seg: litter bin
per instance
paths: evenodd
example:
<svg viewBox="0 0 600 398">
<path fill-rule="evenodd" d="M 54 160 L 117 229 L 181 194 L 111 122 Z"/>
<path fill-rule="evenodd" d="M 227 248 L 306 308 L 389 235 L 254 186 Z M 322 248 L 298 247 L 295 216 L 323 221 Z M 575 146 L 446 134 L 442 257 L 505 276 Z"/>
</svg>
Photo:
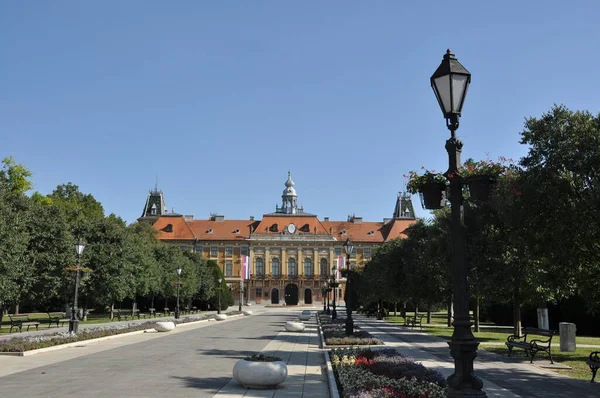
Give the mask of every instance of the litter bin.
<svg viewBox="0 0 600 398">
<path fill-rule="evenodd" d="M 573 323 L 561 322 L 559 323 L 560 345 L 560 352 L 574 352 L 576 349 L 576 325 Z"/>
</svg>

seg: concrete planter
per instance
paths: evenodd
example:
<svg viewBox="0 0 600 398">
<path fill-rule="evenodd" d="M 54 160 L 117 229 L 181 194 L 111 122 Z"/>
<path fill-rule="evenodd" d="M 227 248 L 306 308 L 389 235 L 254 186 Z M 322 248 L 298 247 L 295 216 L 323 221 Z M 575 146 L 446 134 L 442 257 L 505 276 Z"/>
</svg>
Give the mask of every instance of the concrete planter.
<svg viewBox="0 0 600 398">
<path fill-rule="evenodd" d="M 253 314 L 252 311 L 248 310 L 244 310 L 246 311 L 243 311 L 243 315 L 248 316 L 252 315 Z"/>
<path fill-rule="evenodd" d="M 216 320 L 219 321 L 225 320 L 229 317 L 225 314 L 216 314 L 215 317 Z"/>
<path fill-rule="evenodd" d="M 304 323 L 301 322 L 289 321 L 285 323 L 285 330 L 291 332 L 300 332 L 304 331 L 305 327 Z"/>
<path fill-rule="evenodd" d="M 175 327 L 175 323 L 171 321 L 159 321 L 161 322 L 156 322 L 154 328 L 157 332 L 167 332 L 173 330 Z"/>
<path fill-rule="evenodd" d="M 309 310 L 303 310 L 302 313 L 302 315 L 311 315 L 311 311 Z"/>
<path fill-rule="evenodd" d="M 306 315 L 304 314 L 302 314 L 298 316 L 298 319 L 302 321 L 307 321 L 311 319 L 311 315 L 310 314 Z"/>
<path fill-rule="evenodd" d="M 246 388 L 259 389 L 271 389 L 284 382 L 287 376 L 287 367 L 285 363 L 281 361 L 269 362 L 263 362 L 249 361 L 242 359 L 235 364 L 233 370 L 233 378 Z"/>
</svg>

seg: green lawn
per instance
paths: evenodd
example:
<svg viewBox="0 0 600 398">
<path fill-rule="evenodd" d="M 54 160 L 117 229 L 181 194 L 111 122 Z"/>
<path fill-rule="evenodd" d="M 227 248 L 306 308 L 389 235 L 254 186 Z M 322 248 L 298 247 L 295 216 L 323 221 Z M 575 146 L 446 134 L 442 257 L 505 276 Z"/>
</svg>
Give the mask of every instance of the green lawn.
<svg viewBox="0 0 600 398">
<path fill-rule="evenodd" d="M 552 370 L 570 377 L 581 380 L 590 381 L 592 374 L 590 368 L 585 362 L 588 359 L 590 352 L 596 350 L 591 348 L 579 348 L 574 352 L 562 352 L 553 349 L 553 360 L 566 366 L 570 366 L 572 370 Z M 506 347 L 498 346 L 492 346 L 483 344 L 479 347 L 481 349 L 501 355 L 506 356 L 508 355 L 508 350 Z M 524 356 L 524 350 L 513 350 L 512 356 Z M 547 354 L 543 353 L 536 354 L 536 358 L 548 358 Z"/>
</svg>

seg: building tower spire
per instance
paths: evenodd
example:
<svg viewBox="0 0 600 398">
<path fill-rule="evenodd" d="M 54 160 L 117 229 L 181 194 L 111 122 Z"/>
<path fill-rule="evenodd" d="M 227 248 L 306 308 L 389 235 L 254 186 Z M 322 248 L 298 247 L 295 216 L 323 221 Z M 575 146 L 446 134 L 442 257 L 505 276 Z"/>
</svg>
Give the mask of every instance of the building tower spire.
<svg viewBox="0 0 600 398">
<path fill-rule="evenodd" d="M 282 196 L 282 205 L 281 212 L 287 214 L 294 214 L 298 213 L 297 199 L 297 195 L 296 191 L 294 187 L 295 184 L 291 178 L 291 173 L 292 172 L 288 171 L 288 177 L 285 183 L 286 188 L 284 190 Z"/>
<path fill-rule="evenodd" d="M 394 219 L 401 218 L 405 218 L 414 219 L 415 215 L 410 194 L 401 192 L 399 192 L 397 198 L 396 204 L 393 216 Z"/>
</svg>

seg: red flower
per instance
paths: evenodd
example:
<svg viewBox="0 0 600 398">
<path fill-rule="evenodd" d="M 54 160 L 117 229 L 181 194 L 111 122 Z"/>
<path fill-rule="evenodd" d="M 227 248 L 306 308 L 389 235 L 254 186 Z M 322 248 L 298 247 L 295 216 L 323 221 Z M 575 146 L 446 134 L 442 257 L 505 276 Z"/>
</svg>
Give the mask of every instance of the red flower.
<svg viewBox="0 0 600 398">
<path fill-rule="evenodd" d="M 368 367 L 372 367 L 374 363 L 374 361 L 369 359 L 365 357 L 357 357 L 355 360 L 355 365 L 357 366 Z"/>
</svg>

